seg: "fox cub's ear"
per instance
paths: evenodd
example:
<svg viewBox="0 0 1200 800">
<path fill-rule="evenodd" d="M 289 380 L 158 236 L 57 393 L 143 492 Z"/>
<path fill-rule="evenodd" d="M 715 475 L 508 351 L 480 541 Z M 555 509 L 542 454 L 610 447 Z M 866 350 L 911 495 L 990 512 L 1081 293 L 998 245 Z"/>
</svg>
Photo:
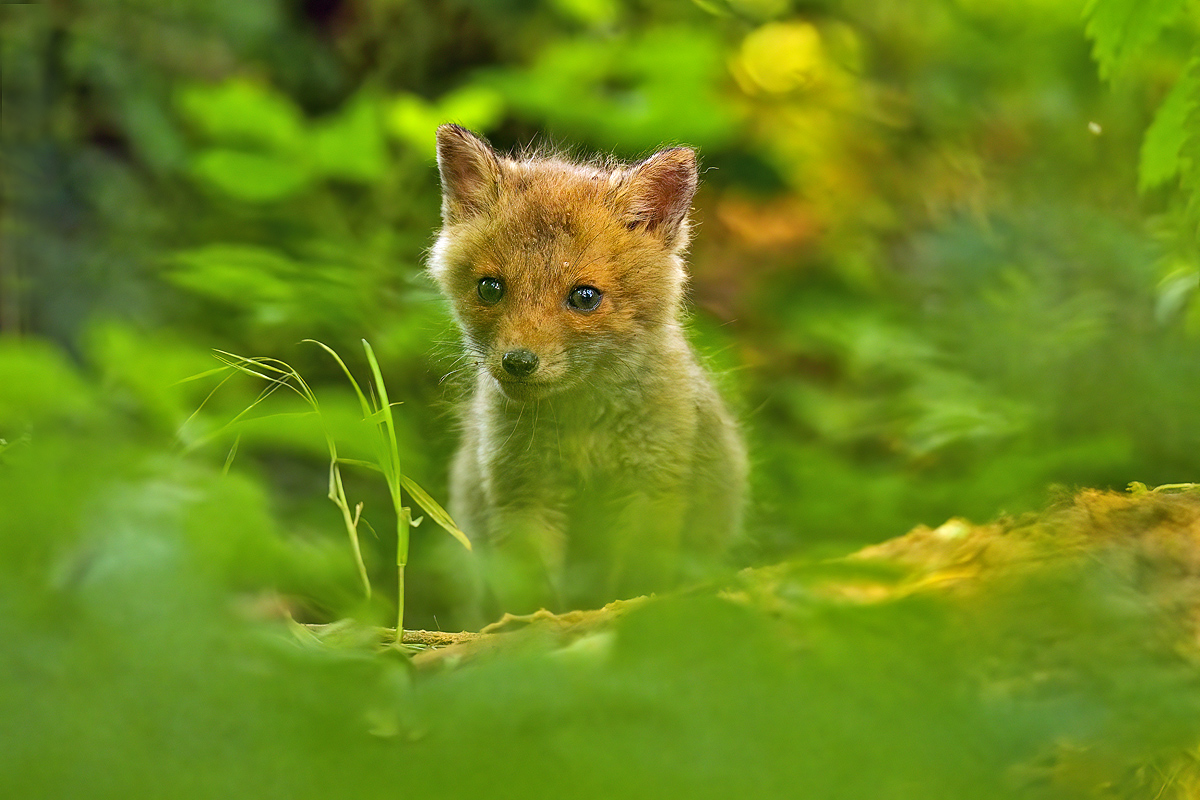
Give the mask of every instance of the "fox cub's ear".
<svg viewBox="0 0 1200 800">
<path fill-rule="evenodd" d="M 691 148 L 679 147 L 661 151 L 632 168 L 626 180 L 624 199 L 629 227 L 641 228 L 656 235 L 672 250 L 686 244 L 686 220 L 698 182 L 698 170 L 695 152 Z"/>
<path fill-rule="evenodd" d="M 436 130 L 437 156 L 443 195 L 442 213 L 444 222 L 451 223 L 461 221 L 488 208 L 497 198 L 501 171 L 499 160 L 491 146 L 484 140 L 459 125 L 443 124 Z"/>
</svg>

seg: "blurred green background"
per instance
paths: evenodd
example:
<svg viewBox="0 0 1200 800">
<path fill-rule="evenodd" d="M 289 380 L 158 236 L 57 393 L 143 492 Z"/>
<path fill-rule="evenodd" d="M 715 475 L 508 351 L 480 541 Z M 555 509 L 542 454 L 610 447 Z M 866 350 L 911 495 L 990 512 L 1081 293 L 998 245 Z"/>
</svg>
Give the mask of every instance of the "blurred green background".
<svg viewBox="0 0 1200 800">
<path fill-rule="evenodd" d="M 1138 193 L 1139 147 L 1159 105 L 1188 60 L 1191 26 L 1181 18 L 1105 84 L 1089 51 L 1079 2 L 1056 0 L 795 3 L 782 0 L 678 3 L 568 0 L 485 2 L 81 2 L 5 8 L 5 254 L 1 322 L 7 343 L 46 342 L 151 441 L 195 443 L 244 409 L 260 386 L 228 384 L 185 426 L 217 379 L 173 387 L 174 381 L 216 366 L 209 348 L 285 359 L 311 380 L 331 416 L 357 408 L 335 364 L 301 338 L 321 339 L 362 369 L 360 338 L 373 343 L 401 410 L 402 467 L 442 499 L 461 383 L 438 381 L 451 368 L 457 335 L 421 267 L 439 209 L 432 129 L 453 120 L 486 134 L 502 150 L 540 141 L 635 159 L 668 142 L 698 146 L 704 163 L 693 255 L 693 335 L 741 412 L 753 452 L 753 499 L 743 563 L 765 563 L 796 552 L 839 552 L 958 514 L 979 520 L 1040 507 L 1052 486 L 1116 486 L 1195 479 L 1200 448 L 1200 306 L 1193 301 L 1198 269 L 1184 201 L 1166 188 Z M 337 511 L 324 499 L 326 455 L 315 425 L 272 419 L 246 426 L 233 470 L 266 492 L 290 538 L 342 543 Z M 383 489 L 369 475 L 351 489 L 376 532 L 394 530 Z M 413 619 L 432 627 L 440 589 L 415 568 Z M 390 539 L 366 537 L 368 565 L 379 582 L 390 580 Z M 223 463 L 232 435 L 199 449 L 198 458 Z M 413 561 L 420 564 L 439 531 L 415 531 Z"/>
<path fill-rule="evenodd" d="M 220 432 L 262 389 L 251 380 L 183 379 L 217 367 L 211 349 L 288 360 L 310 381 L 353 458 L 357 403 L 336 364 L 302 338 L 323 340 L 365 376 L 360 339 L 375 346 L 397 410 L 403 470 L 442 500 L 455 434 L 455 329 L 422 268 L 440 208 L 432 133 L 439 122 L 461 122 L 505 150 L 539 142 L 636 159 L 667 143 L 697 146 L 704 178 L 696 203 L 691 332 L 744 421 L 753 461 L 753 495 L 741 565 L 839 553 L 957 515 L 980 520 L 1037 509 L 1059 488 L 1196 480 L 1200 471 L 1200 260 L 1197 256 L 1195 15 L 1177 3 L 1085 0 L 494 0 L 63 0 L 3 7 L 3 201 L 0 294 L 0 613 L 18 641 L 13 660 L 81 656 L 47 631 L 66 624 L 81 640 L 128 625 L 138 643 L 159 625 L 183 675 L 189 653 L 239 647 L 219 625 L 229 595 L 254 608 L 277 603 L 300 620 L 391 619 L 395 527 L 384 485 L 372 474 L 347 474 L 351 502 L 363 501 L 365 558 L 377 595 L 364 605 L 338 511 L 326 500 L 328 457 L 318 424 L 280 392 L 232 431 Z M 454 574 L 439 561 L 444 534 L 431 525 L 414 530 L 408 606 L 411 627 L 453 628 Z M 223 665 L 247 685 L 259 686 L 251 662 Z M 88 711 L 101 721 L 125 706 L 99 704 Z M 125 645 L 96 655 L 102 673 Z M 137 785 L 136 769 L 112 785 Z"/>
</svg>

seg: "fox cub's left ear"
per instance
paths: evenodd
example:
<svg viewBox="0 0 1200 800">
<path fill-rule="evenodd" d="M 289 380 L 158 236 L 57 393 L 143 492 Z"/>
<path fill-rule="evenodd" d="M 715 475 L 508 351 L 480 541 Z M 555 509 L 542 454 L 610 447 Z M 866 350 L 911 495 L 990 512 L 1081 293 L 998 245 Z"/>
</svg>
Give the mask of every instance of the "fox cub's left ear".
<svg viewBox="0 0 1200 800">
<path fill-rule="evenodd" d="M 499 158 L 488 142 L 459 125 L 443 124 L 436 130 L 437 156 L 443 195 L 442 213 L 445 223 L 459 222 L 490 207 L 497 199 L 501 174 Z"/>
<path fill-rule="evenodd" d="M 626 179 L 623 195 L 629 227 L 642 229 L 659 237 L 670 250 L 678 249 L 687 243 L 687 218 L 698 183 L 698 171 L 695 151 L 689 148 L 678 147 L 661 151 L 632 168 Z"/>
</svg>

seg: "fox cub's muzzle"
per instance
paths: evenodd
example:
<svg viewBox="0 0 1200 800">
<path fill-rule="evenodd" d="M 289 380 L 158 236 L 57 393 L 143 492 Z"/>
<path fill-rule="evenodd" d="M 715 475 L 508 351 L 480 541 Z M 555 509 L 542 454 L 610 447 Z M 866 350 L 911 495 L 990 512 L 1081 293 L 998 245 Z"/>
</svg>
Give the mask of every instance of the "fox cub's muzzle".
<svg viewBox="0 0 1200 800">
<path fill-rule="evenodd" d="M 523 348 L 519 348 L 505 353 L 502 358 L 502 364 L 505 371 L 514 377 L 523 378 L 530 376 L 538 369 L 539 359 L 537 355 L 531 351 Z"/>
</svg>

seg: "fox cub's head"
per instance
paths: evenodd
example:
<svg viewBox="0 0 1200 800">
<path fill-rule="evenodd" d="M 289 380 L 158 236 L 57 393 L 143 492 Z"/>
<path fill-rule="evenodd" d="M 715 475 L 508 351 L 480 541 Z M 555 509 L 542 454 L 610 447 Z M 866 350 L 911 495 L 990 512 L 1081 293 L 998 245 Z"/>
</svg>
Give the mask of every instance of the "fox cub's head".
<svg viewBox="0 0 1200 800">
<path fill-rule="evenodd" d="M 681 256 L 688 242 L 688 214 L 697 184 L 696 154 L 688 148 L 666 149 L 633 166 L 576 165 L 554 158 L 511 159 L 497 154 L 487 142 L 457 125 L 442 125 L 437 132 L 438 161 L 443 191 L 443 226 L 432 252 L 429 270 L 451 302 L 470 354 L 508 397 L 522 401 L 630 374 L 659 339 L 653 332 L 676 323 L 686 276 Z"/>
</svg>

